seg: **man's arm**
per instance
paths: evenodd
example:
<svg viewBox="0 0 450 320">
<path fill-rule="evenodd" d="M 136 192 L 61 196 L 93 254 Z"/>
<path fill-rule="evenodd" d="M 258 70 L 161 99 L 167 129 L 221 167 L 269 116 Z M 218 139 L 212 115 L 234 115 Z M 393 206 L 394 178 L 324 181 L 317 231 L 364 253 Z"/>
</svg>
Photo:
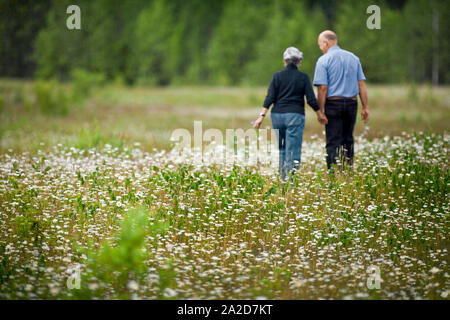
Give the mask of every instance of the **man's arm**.
<svg viewBox="0 0 450 320">
<path fill-rule="evenodd" d="M 325 102 L 327 93 L 328 85 L 328 73 L 325 60 L 324 62 L 321 56 L 318 60 L 316 64 L 313 84 L 318 87 L 318 101 L 319 109 L 320 110 L 316 111 L 318 120 L 321 124 L 327 124 L 328 120 L 325 114 Z"/>
<path fill-rule="evenodd" d="M 328 120 L 325 115 L 325 104 L 328 87 L 327 85 L 319 85 L 318 88 L 318 102 L 319 108 L 318 115 L 318 119 L 321 124 L 327 124 L 328 122 Z M 319 112 L 322 116 L 323 114 L 323 117 L 319 115 Z"/>
<path fill-rule="evenodd" d="M 358 83 L 359 89 L 359 93 L 362 105 L 361 117 L 365 124 L 366 123 L 367 123 L 369 119 L 370 114 L 369 111 L 367 88 L 364 80 L 359 80 Z"/>
</svg>

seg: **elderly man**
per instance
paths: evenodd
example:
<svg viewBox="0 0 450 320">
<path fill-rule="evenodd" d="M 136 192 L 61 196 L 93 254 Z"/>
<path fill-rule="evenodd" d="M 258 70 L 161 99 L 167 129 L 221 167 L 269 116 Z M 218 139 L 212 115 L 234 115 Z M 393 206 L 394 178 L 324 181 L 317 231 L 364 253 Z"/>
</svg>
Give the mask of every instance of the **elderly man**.
<svg viewBox="0 0 450 320">
<path fill-rule="evenodd" d="M 340 157 L 342 165 L 346 162 L 351 166 L 353 162 L 354 150 L 354 140 L 353 133 L 357 115 L 357 95 L 359 94 L 362 104 L 361 118 L 366 124 L 369 118 L 369 109 L 367 91 L 365 83 L 365 77 L 358 57 L 351 52 L 341 49 L 338 45 L 337 35 L 330 30 L 326 30 L 319 35 L 318 42 L 320 49 L 324 54 L 318 60 L 316 64 L 313 84 L 318 87 L 318 102 L 320 110 L 325 112 L 325 119 L 319 119 L 320 123 L 325 124 L 326 134 L 327 168 L 331 169 L 332 165 L 337 163 L 336 158 Z"/>
<path fill-rule="evenodd" d="M 263 120 L 271 105 L 274 104 L 271 113 L 272 128 L 276 130 L 278 140 L 279 156 L 279 170 L 280 176 L 283 182 L 287 182 L 287 174 L 292 178 L 301 161 L 301 152 L 303 132 L 305 124 L 305 110 L 304 106 L 305 95 L 308 104 L 316 111 L 318 119 L 326 119 L 325 115 L 319 109 L 315 95 L 308 75 L 297 69 L 303 59 L 302 53 L 296 47 L 289 47 L 284 52 L 283 57 L 285 68 L 273 74 L 264 103 L 259 118 L 255 121 L 254 126 L 259 128 Z"/>
</svg>

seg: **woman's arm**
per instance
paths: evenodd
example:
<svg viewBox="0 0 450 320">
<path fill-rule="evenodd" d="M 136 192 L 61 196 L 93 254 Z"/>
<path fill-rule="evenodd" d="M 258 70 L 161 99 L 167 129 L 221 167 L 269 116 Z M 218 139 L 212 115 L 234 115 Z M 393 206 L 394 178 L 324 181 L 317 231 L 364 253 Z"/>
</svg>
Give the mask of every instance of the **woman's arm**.
<svg viewBox="0 0 450 320">
<path fill-rule="evenodd" d="M 328 121 L 324 113 L 324 108 L 321 107 L 321 103 L 317 101 L 310 81 L 308 75 L 307 77 L 306 89 L 305 91 L 307 99 L 307 103 L 313 108 L 316 113 L 318 121 L 322 124 L 327 124 Z M 319 95 L 319 101 L 321 101 L 321 95 Z"/>
<path fill-rule="evenodd" d="M 319 110 L 319 106 L 313 90 L 312 87 L 309 77 L 306 74 L 306 81 L 305 92 L 307 100 L 308 105 L 315 111 L 317 112 Z"/>
<path fill-rule="evenodd" d="M 254 123 L 252 121 L 254 128 L 259 128 L 263 121 L 265 116 L 268 112 L 271 105 L 276 102 L 277 93 L 276 86 L 276 78 L 275 74 L 274 74 L 269 85 L 266 97 L 264 101 L 262 110 L 258 118 L 257 119 Z"/>
<path fill-rule="evenodd" d="M 265 100 L 264 101 L 263 107 L 269 109 L 272 104 L 276 102 L 276 75 L 274 74 L 270 82 Z"/>
</svg>

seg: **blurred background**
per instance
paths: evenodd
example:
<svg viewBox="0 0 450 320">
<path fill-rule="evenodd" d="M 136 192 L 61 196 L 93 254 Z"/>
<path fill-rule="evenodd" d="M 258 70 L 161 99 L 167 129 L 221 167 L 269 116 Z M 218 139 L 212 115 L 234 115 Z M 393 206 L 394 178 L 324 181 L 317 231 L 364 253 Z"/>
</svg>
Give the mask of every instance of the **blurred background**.
<svg viewBox="0 0 450 320">
<path fill-rule="evenodd" d="M 31 1 L 0 0 L 0 152 L 37 151 L 59 143 L 80 148 L 98 147 L 108 143 L 119 148 L 128 147 L 137 142 L 146 150 L 170 148 L 170 133 L 177 128 L 193 129 L 193 120 L 203 120 L 203 128 L 251 128 L 250 121 L 258 116 L 272 74 L 283 67 L 282 54 L 286 47 L 295 46 L 303 52 L 304 60 L 300 69 L 306 72 L 312 81 L 316 61 L 322 54 L 317 45 L 317 34 L 326 29 L 333 29 L 338 35 L 340 46 L 355 53 L 360 59 L 367 79 L 372 116 L 367 129 L 359 120 L 355 134 L 365 131 L 369 137 L 399 134 L 404 131 L 427 131 L 441 133 L 448 132 L 450 102 L 449 47 L 450 1 L 411 0 L 395 1 L 352 0 L 336 1 L 314 0 L 124 0 Z M 69 30 L 66 26 L 67 6 L 77 4 L 81 10 L 81 30 Z M 365 9 L 374 3 L 381 9 L 381 29 L 369 30 L 365 23 L 370 16 Z M 313 113 L 308 109 L 305 139 L 314 135 L 323 136 L 323 127 L 318 124 Z M 270 125 L 269 117 L 262 126 Z"/>
</svg>

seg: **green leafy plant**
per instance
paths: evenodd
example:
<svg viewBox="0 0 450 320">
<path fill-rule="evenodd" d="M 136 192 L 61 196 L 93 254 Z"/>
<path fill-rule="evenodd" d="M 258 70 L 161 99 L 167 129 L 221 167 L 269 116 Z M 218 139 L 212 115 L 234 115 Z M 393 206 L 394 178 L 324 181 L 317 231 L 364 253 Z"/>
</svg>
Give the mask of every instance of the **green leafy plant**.
<svg viewBox="0 0 450 320">
<path fill-rule="evenodd" d="M 73 88 L 74 100 L 80 101 L 87 97 L 91 94 L 92 90 L 96 88 L 105 84 L 106 79 L 104 74 L 99 72 L 93 72 L 78 68 L 76 68 L 71 70 L 70 75 L 71 80 Z"/>
<path fill-rule="evenodd" d="M 96 293 L 89 288 L 89 284 L 97 281 L 102 285 L 112 286 L 120 298 L 129 298 L 130 293 L 127 287 L 128 281 L 142 281 L 145 273 L 145 261 L 146 255 L 144 251 L 147 219 L 147 211 L 143 207 L 130 209 L 126 217 L 121 224 L 121 229 L 114 238 L 114 241 L 110 240 L 104 241 L 98 251 L 91 247 L 87 254 L 88 258 L 87 271 L 81 282 L 82 287 L 77 292 L 77 298 L 91 298 Z"/>
<path fill-rule="evenodd" d="M 62 87 L 55 82 L 51 81 L 37 81 L 33 87 L 33 92 L 36 98 L 36 103 L 38 107 L 41 112 L 47 115 L 51 115 L 64 116 L 68 114 L 70 110 L 70 96 L 66 89 Z"/>
</svg>

